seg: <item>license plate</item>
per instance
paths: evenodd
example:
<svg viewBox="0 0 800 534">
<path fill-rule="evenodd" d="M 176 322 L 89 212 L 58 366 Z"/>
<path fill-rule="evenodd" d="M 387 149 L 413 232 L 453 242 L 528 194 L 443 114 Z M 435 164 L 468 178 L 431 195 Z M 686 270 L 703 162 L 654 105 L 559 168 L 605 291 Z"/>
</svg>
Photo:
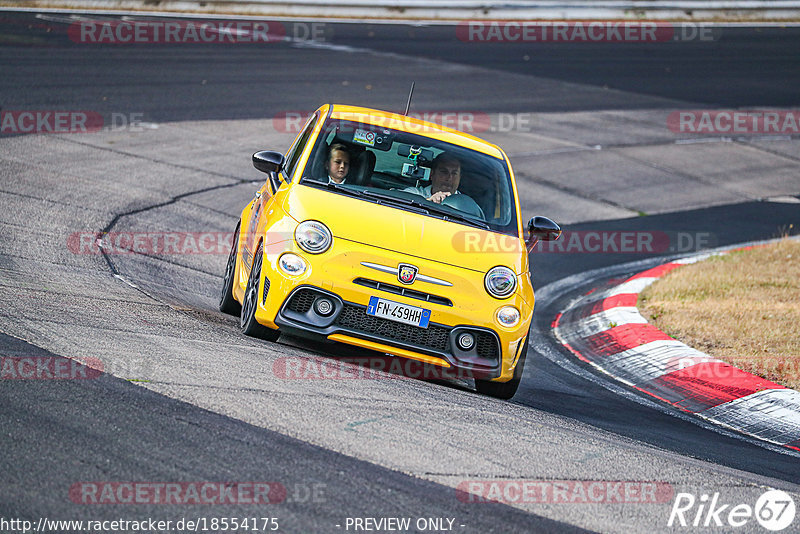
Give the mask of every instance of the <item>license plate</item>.
<svg viewBox="0 0 800 534">
<path fill-rule="evenodd" d="M 390 320 L 423 328 L 427 328 L 429 324 L 431 311 L 423 308 L 412 306 L 383 299 L 374 296 L 370 298 L 369 304 L 366 310 L 367 315 L 385 318 Z"/>
</svg>

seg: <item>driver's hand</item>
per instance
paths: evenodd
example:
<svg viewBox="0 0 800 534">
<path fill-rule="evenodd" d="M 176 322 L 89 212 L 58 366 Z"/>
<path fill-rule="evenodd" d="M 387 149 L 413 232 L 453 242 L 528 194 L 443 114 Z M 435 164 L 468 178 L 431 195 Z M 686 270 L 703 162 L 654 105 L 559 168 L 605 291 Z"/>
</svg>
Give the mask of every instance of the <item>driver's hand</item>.
<svg viewBox="0 0 800 534">
<path fill-rule="evenodd" d="M 445 198 L 451 195 L 451 193 L 449 192 L 440 191 L 431 195 L 427 200 L 437 203 L 441 203 Z"/>
</svg>

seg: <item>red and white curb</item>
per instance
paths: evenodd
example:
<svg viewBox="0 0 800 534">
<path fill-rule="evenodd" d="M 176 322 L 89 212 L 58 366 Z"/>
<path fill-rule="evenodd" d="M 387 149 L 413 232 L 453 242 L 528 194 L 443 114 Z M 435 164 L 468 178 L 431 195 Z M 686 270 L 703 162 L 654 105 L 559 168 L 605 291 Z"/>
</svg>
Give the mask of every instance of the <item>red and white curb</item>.
<svg viewBox="0 0 800 534">
<path fill-rule="evenodd" d="M 639 293 L 659 278 L 675 268 L 707 258 L 709 254 L 674 261 L 642 272 L 609 289 L 592 292 L 577 300 L 555 318 L 552 325 L 556 339 L 581 360 L 642 392 L 714 423 L 772 443 L 800 451 L 800 392 L 793 390 L 746 372 L 692 348 L 668 336 L 649 323 L 639 312 L 636 306 Z"/>
</svg>

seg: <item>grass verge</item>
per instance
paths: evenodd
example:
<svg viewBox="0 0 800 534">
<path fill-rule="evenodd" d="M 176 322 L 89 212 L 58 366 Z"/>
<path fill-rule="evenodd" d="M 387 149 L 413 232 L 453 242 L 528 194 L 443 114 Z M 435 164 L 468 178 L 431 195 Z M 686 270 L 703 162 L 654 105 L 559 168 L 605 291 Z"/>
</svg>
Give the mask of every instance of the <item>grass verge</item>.
<svg viewBox="0 0 800 534">
<path fill-rule="evenodd" d="M 742 369 L 794 389 L 800 389 L 800 240 L 782 239 L 774 244 L 712 257 L 706 260 L 676 269 L 654 283 L 641 294 L 638 305 L 642 314 L 662 331 L 690 346 Z"/>
</svg>

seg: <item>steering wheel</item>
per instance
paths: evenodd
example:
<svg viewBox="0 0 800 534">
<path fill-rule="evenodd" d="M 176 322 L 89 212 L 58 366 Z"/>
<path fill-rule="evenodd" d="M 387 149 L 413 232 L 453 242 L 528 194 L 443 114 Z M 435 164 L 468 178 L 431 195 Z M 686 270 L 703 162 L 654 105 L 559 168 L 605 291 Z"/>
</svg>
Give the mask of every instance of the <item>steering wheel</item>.
<svg viewBox="0 0 800 534">
<path fill-rule="evenodd" d="M 471 215 L 479 217 L 483 220 L 485 220 L 484 213 L 480 207 L 472 198 L 465 194 L 454 194 L 445 198 L 442 202 L 442 204 L 453 208 Z"/>
</svg>

